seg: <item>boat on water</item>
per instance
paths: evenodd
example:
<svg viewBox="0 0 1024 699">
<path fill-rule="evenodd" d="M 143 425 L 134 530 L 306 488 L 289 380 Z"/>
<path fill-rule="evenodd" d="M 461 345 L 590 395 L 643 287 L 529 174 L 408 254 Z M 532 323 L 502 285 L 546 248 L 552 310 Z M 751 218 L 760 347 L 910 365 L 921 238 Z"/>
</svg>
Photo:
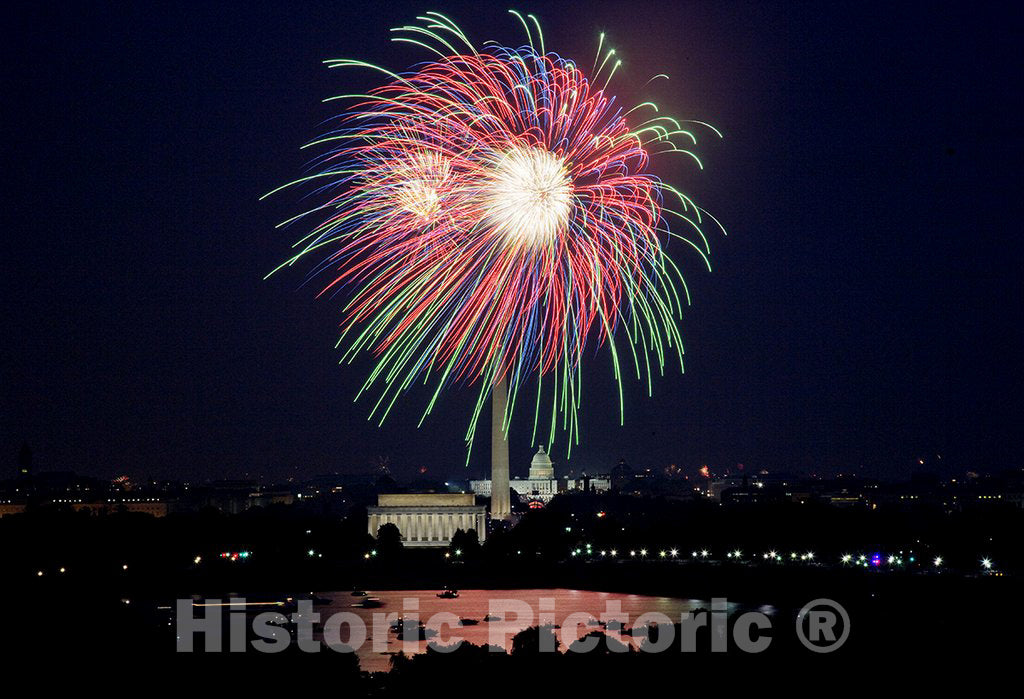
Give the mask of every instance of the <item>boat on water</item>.
<svg viewBox="0 0 1024 699">
<path fill-rule="evenodd" d="M 460 624 L 463 626 L 468 626 L 477 625 L 481 622 L 476 619 L 460 618 Z"/>
<path fill-rule="evenodd" d="M 302 594 L 287 598 L 287 602 L 295 602 L 309 600 L 314 606 L 329 605 L 332 601 L 330 598 L 322 597 L 311 592 L 307 594 Z"/>
<path fill-rule="evenodd" d="M 504 619 L 499 615 L 495 615 L 489 614 L 484 617 L 483 621 L 486 622 L 502 621 Z"/>
<path fill-rule="evenodd" d="M 424 627 L 424 623 L 422 620 L 414 619 L 407 619 L 404 617 L 400 616 L 390 624 L 389 630 L 396 633 L 401 631 L 405 628 L 407 623 L 413 628 L 420 627 L 420 628 Z"/>
<path fill-rule="evenodd" d="M 367 596 L 367 595 L 366 591 L 360 590 L 354 590 L 351 592 L 351 596 L 358 597 L 363 597 Z"/>
<path fill-rule="evenodd" d="M 376 597 L 367 596 L 353 606 L 364 608 L 378 608 L 383 606 L 384 602 L 380 598 Z"/>
<path fill-rule="evenodd" d="M 405 641 L 409 640 L 422 641 L 437 635 L 436 631 L 427 629 L 422 624 L 410 628 L 402 627 L 397 633 L 397 639 Z"/>
<path fill-rule="evenodd" d="M 447 599 L 451 599 L 458 598 L 459 594 L 457 590 L 446 588 L 440 592 L 435 595 L 439 598 Z"/>
</svg>

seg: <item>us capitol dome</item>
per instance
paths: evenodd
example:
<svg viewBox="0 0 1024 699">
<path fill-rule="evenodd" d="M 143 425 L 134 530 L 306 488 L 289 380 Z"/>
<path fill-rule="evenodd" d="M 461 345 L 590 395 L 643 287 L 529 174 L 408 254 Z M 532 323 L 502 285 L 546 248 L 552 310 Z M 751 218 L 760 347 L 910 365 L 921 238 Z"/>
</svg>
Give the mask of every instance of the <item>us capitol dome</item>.
<svg viewBox="0 0 1024 699">
<path fill-rule="evenodd" d="M 610 478 L 590 478 L 585 475 L 581 478 L 556 478 L 552 461 L 541 444 L 532 459 L 527 478 L 514 478 L 509 481 L 510 487 L 519 495 L 520 499 L 529 503 L 531 507 L 541 506 L 547 503 L 558 493 L 570 491 L 607 491 L 610 486 Z M 470 481 L 471 490 L 478 496 L 491 497 L 491 479 Z"/>
<path fill-rule="evenodd" d="M 529 471 L 529 480 L 547 480 L 554 479 L 554 471 L 552 462 L 542 445 L 539 445 L 538 451 L 533 457 Z"/>
</svg>

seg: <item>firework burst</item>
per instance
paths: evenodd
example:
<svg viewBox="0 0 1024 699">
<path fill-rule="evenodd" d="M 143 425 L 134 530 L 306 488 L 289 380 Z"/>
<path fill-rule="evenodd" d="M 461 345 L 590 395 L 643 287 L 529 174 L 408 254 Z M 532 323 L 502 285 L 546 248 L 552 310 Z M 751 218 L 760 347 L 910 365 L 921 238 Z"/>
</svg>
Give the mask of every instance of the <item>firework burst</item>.
<svg viewBox="0 0 1024 699">
<path fill-rule="evenodd" d="M 606 88 L 619 63 L 601 41 L 589 78 L 576 64 L 544 50 L 538 22 L 530 15 L 535 31 L 519 14 L 530 44 L 515 49 L 491 44 L 478 51 L 456 25 L 438 13 L 426 13 L 420 25 L 399 28 L 395 38 L 431 49 L 438 57 L 401 75 L 354 60 L 327 61 L 331 67 L 362 66 L 384 72 L 388 82 L 366 94 L 338 97 L 352 102 L 335 129 L 308 145 L 325 149 L 308 175 L 281 188 L 310 183 L 321 203 L 287 222 L 319 220 L 283 267 L 314 254 L 322 256 L 311 275 L 330 275 L 322 293 L 347 292 L 342 328 L 343 362 L 369 351 L 378 359 L 361 392 L 377 390 L 377 401 L 370 415 L 383 420 L 398 397 L 417 381 L 434 386 L 424 419 L 448 385 L 479 385 L 479 396 L 466 437 L 471 446 L 480 412 L 495 383 L 505 381 L 510 389 L 505 426 L 523 388 L 535 378 L 534 434 L 541 420 L 542 395 L 551 395 L 549 446 L 561 424 L 569 445 L 577 441 L 583 353 L 608 345 L 622 402 L 619 338 L 624 338 L 636 376 L 649 386 L 670 360 L 682 363 L 683 348 L 677 322 L 689 300 L 682 274 L 664 250 L 668 239 L 684 240 L 708 264 L 709 245 L 701 229 L 707 214 L 686 196 L 648 171 L 650 154 L 675 151 L 700 162 L 689 148 L 697 139 L 679 120 L 660 115 L 651 101 L 624 110 Z M 684 225 L 683 234 L 670 230 L 669 217 Z"/>
</svg>

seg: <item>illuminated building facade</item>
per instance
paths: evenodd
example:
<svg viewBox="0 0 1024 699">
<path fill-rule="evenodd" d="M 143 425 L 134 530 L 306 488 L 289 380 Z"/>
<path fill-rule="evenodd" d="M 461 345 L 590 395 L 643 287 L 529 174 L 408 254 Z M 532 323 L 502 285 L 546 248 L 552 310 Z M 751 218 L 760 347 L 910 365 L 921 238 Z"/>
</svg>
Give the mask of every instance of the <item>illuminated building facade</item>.
<svg viewBox="0 0 1024 699">
<path fill-rule="evenodd" d="M 450 545 L 452 537 L 457 530 L 475 530 L 481 543 L 486 539 L 486 507 L 475 504 L 475 497 L 472 493 L 445 494 L 379 494 L 377 507 L 368 507 L 368 533 L 375 538 L 380 527 L 389 523 L 397 526 L 402 536 L 403 545 L 409 547 L 446 547 Z"/>
<path fill-rule="evenodd" d="M 609 478 L 591 478 L 586 476 L 572 479 L 556 479 L 552 462 L 543 446 L 539 446 L 537 452 L 532 459 L 528 477 L 509 480 L 511 489 L 515 491 L 523 501 L 545 504 L 560 492 L 579 490 L 603 492 L 610 489 L 611 484 Z M 492 480 L 470 480 L 470 487 L 474 494 L 484 497 L 491 497 Z"/>
</svg>

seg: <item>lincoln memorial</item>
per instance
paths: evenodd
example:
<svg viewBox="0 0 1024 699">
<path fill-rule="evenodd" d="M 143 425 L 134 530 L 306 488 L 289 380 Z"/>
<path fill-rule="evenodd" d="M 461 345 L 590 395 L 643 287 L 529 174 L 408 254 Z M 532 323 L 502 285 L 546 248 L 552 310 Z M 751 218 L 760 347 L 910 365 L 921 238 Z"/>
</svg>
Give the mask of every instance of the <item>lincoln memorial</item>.
<svg viewBox="0 0 1024 699">
<path fill-rule="evenodd" d="M 401 533 L 404 545 L 411 547 L 446 547 L 457 530 L 475 530 L 482 543 L 486 536 L 486 514 L 484 505 L 475 505 L 475 498 L 472 493 L 461 494 L 378 494 L 378 506 L 368 508 L 368 533 L 376 537 L 380 526 L 389 523 L 395 524 Z"/>
</svg>

